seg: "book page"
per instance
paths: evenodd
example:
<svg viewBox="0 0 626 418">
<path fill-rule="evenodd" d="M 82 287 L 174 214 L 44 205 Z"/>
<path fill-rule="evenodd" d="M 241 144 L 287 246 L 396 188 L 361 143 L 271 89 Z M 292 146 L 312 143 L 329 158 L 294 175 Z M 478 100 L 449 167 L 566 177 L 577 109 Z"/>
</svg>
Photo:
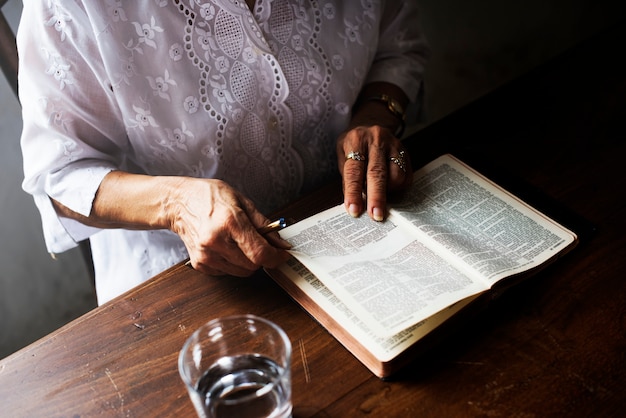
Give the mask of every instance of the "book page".
<svg viewBox="0 0 626 418">
<path fill-rule="evenodd" d="M 501 189 L 453 157 L 446 155 L 436 160 L 417 173 L 412 188 L 405 196 L 401 203 L 394 205 L 393 211 L 408 220 L 431 240 L 430 246 L 440 251 L 445 251 L 457 258 L 460 264 L 459 268 L 474 270 L 478 277 L 484 278 L 490 286 L 500 279 L 527 270 L 544 262 L 554 256 L 572 243 L 576 238 L 572 232 L 555 223 L 514 196 Z"/>
<path fill-rule="evenodd" d="M 472 279 L 452 266 L 444 259 L 418 241 L 410 227 L 399 226 L 393 214 L 384 222 L 376 222 L 365 216 L 354 218 L 348 215 L 342 206 L 337 206 L 282 230 L 280 235 L 292 244 L 290 252 L 312 271 L 324 284 L 381 337 L 392 336 L 462 299 L 486 290 L 485 284 Z"/>
<path fill-rule="evenodd" d="M 473 297 L 465 299 L 446 308 L 434 315 L 409 327 L 404 329 L 396 334 L 386 337 L 380 337 L 370 326 L 335 295 L 323 283 L 295 258 L 291 258 L 288 262 L 284 263 L 277 269 L 295 285 L 301 289 L 314 303 L 336 322 L 345 329 L 367 350 L 381 362 L 389 361 L 394 358 L 440 325 L 473 300 Z"/>
</svg>

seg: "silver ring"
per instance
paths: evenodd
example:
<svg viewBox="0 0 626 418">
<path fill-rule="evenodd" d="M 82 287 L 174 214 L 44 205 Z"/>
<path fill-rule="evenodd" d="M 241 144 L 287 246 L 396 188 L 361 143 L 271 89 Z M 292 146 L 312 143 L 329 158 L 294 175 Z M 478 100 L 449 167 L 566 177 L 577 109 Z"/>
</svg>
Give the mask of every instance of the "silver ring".
<svg viewBox="0 0 626 418">
<path fill-rule="evenodd" d="M 352 151 L 346 155 L 346 161 L 350 159 L 357 161 L 365 161 L 366 159 L 366 157 L 359 152 L 357 151 Z"/>
<path fill-rule="evenodd" d="M 405 173 L 406 173 L 406 168 L 405 151 L 401 150 L 398 155 L 397 157 L 390 157 L 390 161 L 395 164 Z"/>
</svg>

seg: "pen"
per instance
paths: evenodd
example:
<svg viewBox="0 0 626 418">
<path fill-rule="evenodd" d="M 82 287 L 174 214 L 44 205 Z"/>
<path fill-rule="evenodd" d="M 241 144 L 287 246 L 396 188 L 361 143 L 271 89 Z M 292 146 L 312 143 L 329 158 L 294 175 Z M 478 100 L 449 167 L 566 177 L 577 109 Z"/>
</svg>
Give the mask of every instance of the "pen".
<svg viewBox="0 0 626 418">
<path fill-rule="evenodd" d="M 287 220 L 283 217 L 282 217 L 268 224 L 257 229 L 257 232 L 262 235 L 268 234 L 268 233 L 280 230 L 280 229 L 285 228 L 288 224 Z M 191 261 L 189 260 L 184 264 L 187 266 L 191 265 Z"/>
<path fill-rule="evenodd" d="M 287 226 L 287 222 L 285 218 L 282 217 L 264 226 L 257 229 L 258 233 L 262 235 L 275 231 L 277 231 Z"/>
</svg>

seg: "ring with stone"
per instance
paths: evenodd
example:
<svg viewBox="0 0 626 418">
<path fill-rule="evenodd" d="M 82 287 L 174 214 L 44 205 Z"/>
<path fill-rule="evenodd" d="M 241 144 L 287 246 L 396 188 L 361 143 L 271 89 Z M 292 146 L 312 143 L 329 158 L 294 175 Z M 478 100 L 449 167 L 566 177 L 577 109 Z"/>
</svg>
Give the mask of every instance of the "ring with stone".
<svg viewBox="0 0 626 418">
<path fill-rule="evenodd" d="M 406 173 L 406 168 L 405 151 L 401 150 L 399 153 L 397 157 L 390 157 L 390 161 L 398 166 L 402 171 Z"/>
<path fill-rule="evenodd" d="M 360 161 L 365 161 L 366 159 L 366 157 L 364 155 L 357 151 L 352 151 L 346 155 L 346 160 L 353 159 L 351 160 Z"/>
</svg>

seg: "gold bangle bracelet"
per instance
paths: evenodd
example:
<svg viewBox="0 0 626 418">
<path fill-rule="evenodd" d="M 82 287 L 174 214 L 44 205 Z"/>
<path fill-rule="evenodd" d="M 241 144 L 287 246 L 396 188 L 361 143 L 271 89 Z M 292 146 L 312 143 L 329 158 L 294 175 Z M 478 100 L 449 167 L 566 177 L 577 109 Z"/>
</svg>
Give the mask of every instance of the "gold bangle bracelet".
<svg viewBox="0 0 626 418">
<path fill-rule="evenodd" d="M 394 133 L 396 137 L 400 138 L 404 130 L 405 126 L 405 113 L 403 108 L 399 101 L 385 94 L 379 94 L 381 95 L 372 96 L 365 99 L 365 101 L 378 101 L 382 102 L 386 104 L 388 110 L 400 121 L 400 125 L 399 125 Z"/>
</svg>

